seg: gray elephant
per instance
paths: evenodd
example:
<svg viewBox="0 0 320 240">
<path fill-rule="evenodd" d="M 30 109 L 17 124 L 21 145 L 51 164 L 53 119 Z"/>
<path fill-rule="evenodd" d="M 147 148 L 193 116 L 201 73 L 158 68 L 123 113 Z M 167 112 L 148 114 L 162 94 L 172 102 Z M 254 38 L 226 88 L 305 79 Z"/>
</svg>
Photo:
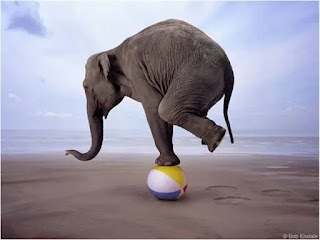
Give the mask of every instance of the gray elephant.
<svg viewBox="0 0 320 240">
<path fill-rule="evenodd" d="M 174 152 L 172 143 L 173 125 L 179 126 L 202 139 L 202 144 L 206 144 L 210 152 L 214 151 L 221 141 L 225 134 L 225 129 L 206 117 L 208 110 L 224 96 L 224 115 L 232 144 L 233 137 L 227 113 L 229 103 L 233 89 L 234 81 L 233 71 L 229 61 L 223 49 L 207 35 L 197 28 L 183 21 L 170 19 L 150 26 L 133 36 L 128 38 L 118 46 L 110 50 L 93 55 L 87 60 L 85 77 L 83 84 L 87 100 L 87 114 L 90 127 L 92 142 L 90 150 L 84 154 L 74 150 L 67 150 L 66 155 L 70 154 L 80 160 L 85 161 L 93 159 L 100 151 L 103 139 L 103 116 L 106 118 L 110 110 L 121 102 L 124 97 L 129 97 L 141 103 L 144 109 L 156 146 L 160 153 L 155 163 L 159 165 L 171 166 L 177 165 L 181 162 Z"/>
</svg>

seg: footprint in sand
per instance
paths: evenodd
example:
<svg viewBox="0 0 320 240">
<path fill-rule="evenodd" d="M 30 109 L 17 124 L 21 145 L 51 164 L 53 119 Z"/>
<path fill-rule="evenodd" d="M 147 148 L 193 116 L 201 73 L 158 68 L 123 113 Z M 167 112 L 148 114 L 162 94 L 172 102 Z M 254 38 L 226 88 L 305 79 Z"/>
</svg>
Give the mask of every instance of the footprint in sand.
<svg viewBox="0 0 320 240">
<path fill-rule="evenodd" d="M 237 205 L 250 200 L 252 199 L 244 197 L 231 196 L 227 196 L 225 197 L 219 197 L 212 199 L 214 200 L 218 203 L 227 204 Z"/>
<path fill-rule="evenodd" d="M 233 189 L 238 190 L 238 188 L 233 186 L 223 185 L 216 185 L 214 186 L 208 186 L 205 190 L 220 189 Z"/>
<path fill-rule="evenodd" d="M 262 195 L 267 196 L 277 196 L 281 197 L 286 196 L 290 196 L 291 194 L 291 192 L 286 190 L 276 189 L 266 189 L 267 190 L 263 190 L 261 193 Z"/>
<path fill-rule="evenodd" d="M 235 205 L 240 204 L 249 200 L 252 200 L 249 198 L 238 196 L 233 196 L 236 191 L 237 193 L 238 188 L 233 186 L 223 185 L 215 185 L 213 186 L 209 186 L 204 190 L 212 191 L 215 196 L 213 199 L 216 203 L 223 204 L 228 204 Z"/>
</svg>

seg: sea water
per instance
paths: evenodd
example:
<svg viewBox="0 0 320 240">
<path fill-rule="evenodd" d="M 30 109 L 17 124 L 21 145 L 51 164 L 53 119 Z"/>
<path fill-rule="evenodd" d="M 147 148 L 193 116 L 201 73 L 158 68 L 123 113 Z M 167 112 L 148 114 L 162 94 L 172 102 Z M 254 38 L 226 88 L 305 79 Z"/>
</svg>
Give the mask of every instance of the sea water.
<svg viewBox="0 0 320 240">
<path fill-rule="evenodd" d="M 65 149 L 75 149 L 82 152 L 86 152 L 90 148 L 91 140 L 89 130 L 1 130 L 1 140 L 2 154 L 10 155 L 19 154 L 55 153 L 64 154 Z M 227 134 L 214 154 L 230 154 L 234 155 L 249 154 L 265 154 L 291 156 L 306 156 L 317 157 L 319 148 L 319 137 L 295 136 L 255 136 L 251 134 L 242 133 L 238 135 L 234 133 L 235 137 L 235 143 L 231 144 Z M 155 146 L 150 129 L 110 129 L 104 131 L 104 139 L 101 153 L 124 153 L 147 154 L 157 154 L 158 152 Z M 173 141 L 174 147 L 176 154 L 196 154 L 207 155 L 212 154 L 207 150 L 207 146 L 201 145 L 200 139 L 185 131 L 175 131 Z"/>
</svg>

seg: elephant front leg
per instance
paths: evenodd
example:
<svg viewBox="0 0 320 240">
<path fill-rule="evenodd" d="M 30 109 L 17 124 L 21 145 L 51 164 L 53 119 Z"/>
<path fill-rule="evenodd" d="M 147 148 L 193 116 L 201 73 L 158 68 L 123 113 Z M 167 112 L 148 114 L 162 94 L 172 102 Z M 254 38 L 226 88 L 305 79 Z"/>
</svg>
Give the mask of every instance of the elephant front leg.
<svg viewBox="0 0 320 240">
<path fill-rule="evenodd" d="M 157 111 L 157 108 L 149 108 L 144 106 L 144 108 L 146 115 L 156 146 L 160 153 L 159 157 L 155 161 L 156 164 L 162 166 L 171 166 L 178 165 L 180 162 L 179 158 L 175 154 L 173 150 L 172 138 L 173 134 L 173 125 L 170 124 L 161 119 Z"/>
</svg>

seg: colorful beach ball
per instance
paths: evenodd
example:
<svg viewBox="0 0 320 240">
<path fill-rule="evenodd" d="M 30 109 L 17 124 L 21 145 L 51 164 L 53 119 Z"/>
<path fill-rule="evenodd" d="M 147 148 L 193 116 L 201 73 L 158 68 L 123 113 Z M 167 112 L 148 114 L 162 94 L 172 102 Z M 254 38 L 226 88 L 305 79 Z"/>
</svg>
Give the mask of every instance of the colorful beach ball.
<svg viewBox="0 0 320 240">
<path fill-rule="evenodd" d="M 185 192 L 187 188 L 187 180 L 185 175 L 182 169 L 178 166 L 155 166 L 150 172 L 148 176 L 147 183 L 150 192 L 157 198 L 163 200 L 175 200 L 182 196 Z"/>
</svg>

